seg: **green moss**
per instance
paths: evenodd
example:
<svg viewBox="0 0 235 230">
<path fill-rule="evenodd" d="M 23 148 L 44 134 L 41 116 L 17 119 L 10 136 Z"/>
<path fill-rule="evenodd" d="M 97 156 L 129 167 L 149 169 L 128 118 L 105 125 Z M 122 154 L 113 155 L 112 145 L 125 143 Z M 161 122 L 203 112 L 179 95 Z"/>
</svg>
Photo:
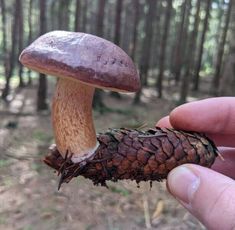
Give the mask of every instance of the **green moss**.
<svg viewBox="0 0 235 230">
<path fill-rule="evenodd" d="M 37 130 L 33 132 L 32 135 L 33 139 L 43 142 L 49 142 L 54 138 L 50 135 L 49 135 L 46 133 L 39 130 Z"/>
<path fill-rule="evenodd" d="M 118 187 L 112 185 L 110 186 L 109 187 L 109 188 L 111 192 L 119 194 L 123 196 L 128 196 L 132 193 L 130 191 L 124 188 Z"/>
<path fill-rule="evenodd" d="M 10 164 L 10 160 L 8 159 L 0 159 L 0 168 L 2 168 L 8 166 Z"/>
</svg>

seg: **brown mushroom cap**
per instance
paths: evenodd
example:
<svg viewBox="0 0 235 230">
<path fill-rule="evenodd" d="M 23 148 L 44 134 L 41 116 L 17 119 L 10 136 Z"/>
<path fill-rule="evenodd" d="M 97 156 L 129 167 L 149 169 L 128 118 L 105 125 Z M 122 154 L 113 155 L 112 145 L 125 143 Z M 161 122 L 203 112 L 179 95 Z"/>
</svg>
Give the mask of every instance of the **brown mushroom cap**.
<svg viewBox="0 0 235 230">
<path fill-rule="evenodd" d="M 87 84 L 93 85 L 99 88 L 106 88 L 118 91 L 126 91 L 133 92 L 138 91 L 140 84 L 138 73 L 134 64 L 130 58 L 121 48 L 106 40 L 93 35 L 77 32 L 53 31 L 43 35 L 36 40 L 28 47 L 23 51 L 20 57 L 20 62 L 27 67 L 36 71 L 47 74 L 65 78 L 78 80 Z"/>
</svg>

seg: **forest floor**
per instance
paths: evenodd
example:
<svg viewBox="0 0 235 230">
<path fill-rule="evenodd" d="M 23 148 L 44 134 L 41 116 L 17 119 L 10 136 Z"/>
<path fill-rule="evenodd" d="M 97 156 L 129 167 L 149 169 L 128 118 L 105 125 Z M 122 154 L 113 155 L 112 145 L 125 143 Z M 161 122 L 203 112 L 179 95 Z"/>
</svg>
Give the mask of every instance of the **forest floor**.
<svg viewBox="0 0 235 230">
<path fill-rule="evenodd" d="M 53 143 L 53 137 L 49 112 L 39 114 L 35 112 L 36 88 L 32 87 L 16 91 L 12 98 L 10 105 L 0 104 L 0 229 L 11 230 L 71 230 L 75 229 L 88 230 L 119 230 L 126 229 L 130 230 L 149 229 L 206 229 L 183 208 L 175 200 L 167 191 L 164 183 L 155 182 L 150 190 L 150 183 L 141 183 L 138 189 L 136 183 L 127 181 L 115 183 L 108 183 L 109 189 L 95 186 L 89 181 L 83 178 L 75 178 L 68 184 L 63 184 L 61 190 L 57 191 L 58 178 L 54 172 L 42 163 L 41 159 L 47 151 L 49 145 Z M 104 103 L 114 111 L 101 114 L 94 112 L 95 124 L 99 133 L 109 128 L 130 127 L 137 127 L 144 123 L 149 127 L 153 127 L 158 119 L 168 114 L 171 109 L 175 107 L 174 100 L 177 95 L 176 90 L 172 89 L 164 92 L 164 99 L 158 99 L 154 89 L 146 89 L 140 105 L 132 106 L 132 95 L 123 95 L 121 100 L 111 98 L 107 92 Z M 50 97 L 53 88 L 50 83 Z M 194 95 L 194 100 L 202 95 Z"/>
</svg>

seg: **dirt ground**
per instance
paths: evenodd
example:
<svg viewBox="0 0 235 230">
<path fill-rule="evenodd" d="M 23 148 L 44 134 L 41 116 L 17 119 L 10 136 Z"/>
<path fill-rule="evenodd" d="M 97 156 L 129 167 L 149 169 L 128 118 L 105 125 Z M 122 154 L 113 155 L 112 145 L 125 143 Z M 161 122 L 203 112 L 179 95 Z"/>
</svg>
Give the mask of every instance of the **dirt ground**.
<svg viewBox="0 0 235 230">
<path fill-rule="evenodd" d="M 83 178 L 75 178 L 68 184 L 62 186 L 61 190 L 57 191 L 58 178 L 53 171 L 43 164 L 41 160 L 48 147 L 53 141 L 53 137 L 50 120 L 50 113 L 35 114 L 35 88 L 31 87 L 17 92 L 13 96 L 12 102 L 8 106 L 0 103 L 0 213 L 0 229 L 11 230 L 76 230 L 94 230 L 121 230 L 126 229 L 130 230 L 149 229 L 205 229 L 202 225 L 177 203 L 167 192 L 164 183 L 155 182 L 150 190 L 150 183 L 141 183 L 139 189 L 135 183 L 127 181 L 115 183 L 109 183 L 109 189 L 95 186 L 89 181 Z M 144 123 L 149 127 L 153 127 L 157 120 L 168 113 L 175 106 L 172 102 L 175 96 L 174 92 L 165 93 L 165 99 L 159 100 L 156 96 L 155 90 L 144 90 L 143 104 L 136 106 L 132 106 L 132 96 L 124 95 L 121 101 L 106 96 L 105 103 L 114 110 L 101 115 L 95 111 L 94 115 L 97 132 L 101 132 L 110 127 L 137 127 Z"/>
</svg>

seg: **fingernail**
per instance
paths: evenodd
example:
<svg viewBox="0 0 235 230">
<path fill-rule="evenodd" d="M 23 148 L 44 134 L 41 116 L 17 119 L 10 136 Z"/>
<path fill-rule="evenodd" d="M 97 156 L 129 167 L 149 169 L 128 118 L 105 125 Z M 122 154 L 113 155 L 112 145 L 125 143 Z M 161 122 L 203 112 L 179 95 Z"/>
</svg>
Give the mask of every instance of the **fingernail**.
<svg viewBox="0 0 235 230">
<path fill-rule="evenodd" d="M 190 204 L 192 201 L 195 193 L 199 187 L 200 183 L 200 179 L 190 168 L 183 166 L 179 166 L 171 171 L 168 177 L 167 184 L 169 189 L 173 196 L 187 204 Z"/>
</svg>

